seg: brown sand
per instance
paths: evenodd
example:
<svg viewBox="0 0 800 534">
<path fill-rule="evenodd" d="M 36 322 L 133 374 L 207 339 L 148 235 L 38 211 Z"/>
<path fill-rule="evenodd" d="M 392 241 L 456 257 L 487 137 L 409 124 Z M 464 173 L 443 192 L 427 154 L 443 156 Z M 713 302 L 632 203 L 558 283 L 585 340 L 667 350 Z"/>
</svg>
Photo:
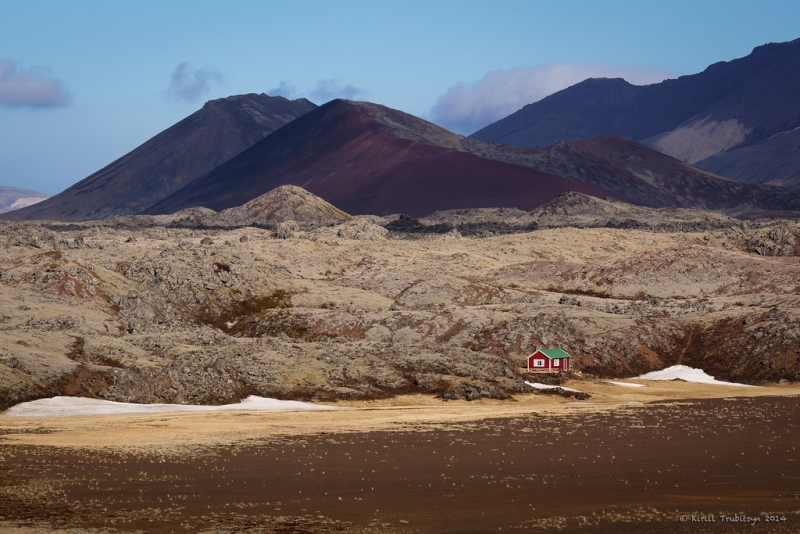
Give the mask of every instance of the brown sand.
<svg viewBox="0 0 800 534">
<path fill-rule="evenodd" d="M 572 381 L 569 386 L 593 393 L 588 405 L 556 397 L 529 394 L 516 402 L 445 403 L 429 398 L 400 398 L 333 412 L 304 412 L 138 416 L 24 420 L 0 419 L 0 530 L 24 533 L 62 528 L 75 533 L 97 528 L 155 532 L 485 532 L 501 530 L 587 532 L 800 532 L 800 408 L 796 387 L 738 388 L 680 383 L 650 383 L 647 388 L 625 388 L 592 381 Z M 742 514 L 759 519 L 754 526 L 723 522 L 722 515 Z M 768 512 L 787 520 L 766 523 Z"/>
</svg>

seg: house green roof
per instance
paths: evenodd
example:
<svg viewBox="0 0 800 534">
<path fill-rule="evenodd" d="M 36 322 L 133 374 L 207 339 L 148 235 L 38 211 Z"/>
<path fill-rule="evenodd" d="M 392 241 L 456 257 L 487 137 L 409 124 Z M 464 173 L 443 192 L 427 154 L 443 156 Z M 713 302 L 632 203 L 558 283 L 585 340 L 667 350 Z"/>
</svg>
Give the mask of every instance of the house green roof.
<svg viewBox="0 0 800 534">
<path fill-rule="evenodd" d="M 560 348 L 549 348 L 547 349 L 540 349 L 540 352 L 544 353 L 547 356 L 552 359 L 559 359 L 572 358 L 567 352 Z"/>
</svg>

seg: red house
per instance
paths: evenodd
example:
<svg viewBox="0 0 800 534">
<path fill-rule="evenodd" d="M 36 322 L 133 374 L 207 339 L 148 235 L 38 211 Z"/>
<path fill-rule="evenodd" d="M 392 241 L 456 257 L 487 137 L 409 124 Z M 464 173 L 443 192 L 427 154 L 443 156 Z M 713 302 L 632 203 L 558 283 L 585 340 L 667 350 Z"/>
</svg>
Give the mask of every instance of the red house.
<svg viewBox="0 0 800 534">
<path fill-rule="evenodd" d="M 527 370 L 533 372 L 558 372 L 569 371 L 571 366 L 571 359 L 570 355 L 560 348 L 550 348 L 548 349 L 539 349 L 527 357 Z"/>
</svg>

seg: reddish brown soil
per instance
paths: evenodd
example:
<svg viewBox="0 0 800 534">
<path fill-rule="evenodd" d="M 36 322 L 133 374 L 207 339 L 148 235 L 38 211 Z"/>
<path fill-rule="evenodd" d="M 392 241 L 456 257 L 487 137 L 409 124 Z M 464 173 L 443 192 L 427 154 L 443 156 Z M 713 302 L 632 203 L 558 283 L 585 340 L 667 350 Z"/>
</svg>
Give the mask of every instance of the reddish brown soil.
<svg viewBox="0 0 800 534">
<path fill-rule="evenodd" d="M 582 532 L 799 532 L 800 520 L 800 404 L 797 397 L 712 400 L 632 406 L 608 413 L 489 420 L 406 432 L 381 432 L 295 437 L 191 454 L 181 458 L 58 451 L 44 448 L 2 447 L 0 488 L 19 488 L 14 498 L 0 501 L 0 514 L 5 520 L 34 519 L 59 524 L 163 532 L 194 532 L 212 528 L 216 532 L 378 532 L 479 533 L 503 530 Z M 721 515 L 743 514 L 760 519 L 754 526 L 723 522 Z M 713 516 L 716 522 L 691 522 L 691 514 Z M 766 524 L 766 513 L 784 517 L 787 521 Z"/>
<path fill-rule="evenodd" d="M 384 215 L 395 213 L 422 216 L 438 210 L 484 207 L 513 207 L 529 210 L 552 200 L 567 191 L 577 191 L 602 198 L 608 196 L 616 198 L 616 193 L 554 174 L 478 156 L 470 153 L 425 142 L 412 141 L 401 134 L 411 132 L 412 138 L 429 124 L 403 113 L 380 106 L 335 100 L 311 112 L 195 181 L 191 186 L 177 191 L 146 210 L 150 214 L 173 213 L 187 207 L 205 206 L 217 211 L 241 205 L 279 186 L 287 184 L 298 185 L 348 213 Z M 394 124 L 409 121 L 410 126 L 398 127 L 400 134 L 375 115 L 377 109 L 391 116 Z"/>
</svg>

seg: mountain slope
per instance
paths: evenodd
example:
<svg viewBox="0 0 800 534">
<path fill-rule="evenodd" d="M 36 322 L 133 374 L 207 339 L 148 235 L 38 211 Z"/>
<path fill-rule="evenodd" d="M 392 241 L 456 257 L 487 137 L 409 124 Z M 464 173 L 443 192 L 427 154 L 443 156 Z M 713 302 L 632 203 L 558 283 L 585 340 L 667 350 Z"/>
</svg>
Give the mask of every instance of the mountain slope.
<svg viewBox="0 0 800 534">
<path fill-rule="evenodd" d="M 49 195 L 26 189 L 4 186 L 0 186 L 0 213 L 5 213 L 11 211 L 20 209 L 37 203 L 49 198 Z"/>
<path fill-rule="evenodd" d="M 336 99 L 288 124 L 244 152 L 146 210 L 150 214 L 172 213 L 188 207 L 201 206 L 219 210 L 240 205 L 276 187 L 286 184 L 298 185 L 351 214 L 387 214 L 401 212 L 418 217 L 442 209 L 502 206 L 529 209 L 551 200 L 566 191 L 578 191 L 597 196 L 614 195 L 603 189 L 522 166 L 486 158 L 464 151 L 462 144 L 477 144 L 421 119 L 380 105 Z"/>
<path fill-rule="evenodd" d="M 304 99 L 290 101 L 280 97 L 271 97 L 264 94 L 247 94 L 209 101 L 198 111 L 152 138 L 131 152 L 59 194 L 39 204 L 5 215 L 6 219 L 50 219 L 66 221 L 76 221 L 98 219 L 120 214 L 137 213 L 238 154 L 270 133 L 299 116 L 315 108 L 314 104 Z"/>
<path fill-rule="evenodd" d="M 474 133 L 471 138 L 520 146 L 546 146 L 562 140 L 571 141 L 612 134 L 643 142 L 665 153 L 692 164 L 739 145 L 749 145 L 800 125 L 800 66 L 800 39 L 788 43 L 770 44 L 758 47 L 748 56 L 728 62 L 715 63 L 700 73 L 645 86 L 634 86 L 620 79 L 589 79 L 525 107 L 513 114 Z"/>
<path fill-rule="evenodd" d="M 786 187 L 800 192 L 800 128 L 796 128 L 790 131 L 777 134 L 756 144 L 740 148 L 736 148 L 696 163 L 696 167 L 733 179 L 756 183 L 765 183 Z"/>
<path fill-rule="evenodd" d="M 617 198 L 642 206 L 688 208 L 708 210 L 740 216 L 749 216 L 773 212 L 800 212 L 800 193 L 782 187 L 742 182 L 724 178 L 696 168 L 642 145 L 618 136 L 603 136 L 596 138 L 572 142 L 560 142 L 542 149 L 529 149 L 523 152 L 526 164 L 542 171 L 564 176 L 617 193 Z"/>
</svg>

